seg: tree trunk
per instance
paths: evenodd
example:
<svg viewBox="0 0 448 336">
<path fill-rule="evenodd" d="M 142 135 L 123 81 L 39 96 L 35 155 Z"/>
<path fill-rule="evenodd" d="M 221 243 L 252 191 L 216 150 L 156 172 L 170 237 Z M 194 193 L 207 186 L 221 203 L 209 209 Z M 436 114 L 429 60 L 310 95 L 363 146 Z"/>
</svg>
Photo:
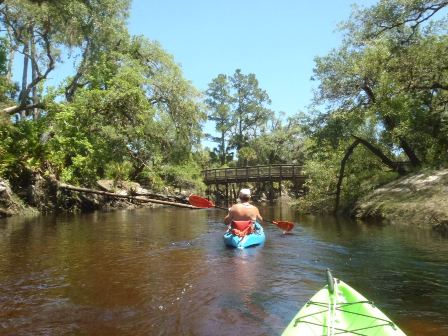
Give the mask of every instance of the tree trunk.
<svg viewBox="0 0 448 336">
<path fill-rule="evenodd" d="M 415 152 L 410 145 L 403 137 L 399 137 L 399 145 L 403 150 L 406 155 L 409 159 L 412 165 L 412 166 L 417 167 L 421 165 L 421 162 L 416 155 Z M 393 130 L 396 126 L 396 122 L 390 117 L 384 117 L 383 119 L 387 130 L 389 131 Z"/>
<path fill-rule="evenodd" d="M 223 132 L 221 132 L 221 165 L 225 165 L 226 163 L 226 156 L 225 139 L 225 133 Z"/>
<path fill-rule="evenodd" d="M 77 72 L 70 83 L 69 84 L 65 89 L 65 93 L 66 99 L 68 102 L 72 102 L 75 94 L 78 88 L 85 86 L 87 83 L 82 84 L 79 82 L 82 77 L 84 74 L 87 68 L 88 62 L 90 55 L 91 47 L 90 49 L 91 43 L 90 39 L 89 39 L 86 44 L 85 48 L 82 55 L 82 59 L 77 71 Z"/>
<path fill-rule="evenodd" d="M 33 30 L 31 27 L 30 31 L 31 35 L 31 58 L 36 61 L 36 47 L 35 40 L 33 34 Z M 37 106 L 38 103 L 39 105 L 39 101 L 37 93 L 37 85 L 34 85 L 32 89 L 32 105 Z M 33 83 L 36 80 L 37 76 L 36 62 L 31 62 L 32 74 L 32 79 Z M 39 108 L 35 107 L 33 109 L 33 117 L 36 121 L 39 117 Z"/>
<path fill-rule="evenodd" d="M 357 145 L 359 145 L 361 141 L 357 138 L 347 149 L 343 158 L 341 162 L 340 169 L 337 186 L 336 189 L 336 196 L 334 212 L 336 213 L 337 212 L 339 208 L 340 198 L 341 187 L 345 169 L 345 166 L 347 161 L 352 154 Z"/>
<path fill-rule="evenodd" d="M 415 152 L 411 147 L 407 141 L 402 138 L 400 138 L 400 146 L 403 150 L 409 159 L 413 167 L 417 167 L 421 166 L 421 162 L 420 160 L 415 153 Z"/>
<path fill-rule="evenodd" d="M 23 49 L 24 59 L 23 69 L 22 80 L 21 91 L 19 97 L 19 105 L 23 105 L 27 98 L 25 95 L 26 95 L 27 84 L 28 74 L 28 67 L 29 59 L 28 55 L 29 47 L 29 42 L 28 42 L 24 45 Z M 21 118 L 24 119 L 26 118 L 26 110 L 22 110 L 21 113 Z"/>
</svg>

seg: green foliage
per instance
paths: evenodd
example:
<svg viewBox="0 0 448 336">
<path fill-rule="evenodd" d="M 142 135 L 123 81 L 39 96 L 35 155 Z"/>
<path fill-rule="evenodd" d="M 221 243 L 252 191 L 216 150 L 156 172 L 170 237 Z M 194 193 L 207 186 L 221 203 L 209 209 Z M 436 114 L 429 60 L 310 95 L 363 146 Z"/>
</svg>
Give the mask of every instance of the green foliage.
<svg viewBox="0 0 448 336">
<path fill-rule="evenodd" d="M 22 186 L 23 183 L 27 183 L 31 172 L 39 170 L 41 166 L 45 165 L 47 156 L 47 150 L 43 143 L 40 135 L 45 128 L 44 122 L 21 121 L 13 125 L 10 121 L 2 118 L 0 121 L 1 125 L 0 130 L 0 176 L 4 176 L 8 178 L 12 184 Z"/>
<path fill-rule="evenodd" d="M 153 190 L 157 192 L 163 191 L 163 188 L 167 185 L 162 176 L 151 168 L 147 167 L 145 167 L 136 178 L 136 180 L 142 184 L 143 186 L 148 187 Z"/>
<path fill-rule="evenodd" d="M 243 164 L 244 166 L 248 166 L 253 164 L 253 162 L 256 162 L 257 156 L 256 150 L 248 146 L 245 146 L 240 149 L 238 153 L 239 157 L 239 159 Z"/>
<path fill-rule="evenodd" d="M 219 136 L 213 136 L 209 135 L 209 138 L 214 142 L 218 143 L 218 146 L 214 149 L 214 153 L 222 166 L 232 159 L 229 143 L 230 142 L 231 130 L 234 124 L 232 118 L 231 105 L 232 101 L 230 83 L 226 75 L 220 74 L 209 84 L 209 87 L 206 92 L 207 98 L 205 101 L 210 111 L 208 118 L 211 121 L 215 122 L 215 130 L 218 132 Z"/>
<path fill-rule="evenodd" d="M 368 9 L 355 9 L 350 20 L 342 26 L 347 34 L 341 47 L 332 51 L 326 56 L 316 58 L 314 79 L 320 81 L 314 100 L 315 115 L 305 121 L 304 129 L 309 137 L 306 155 L 306 169 L 311 178 L 307 183 L 309 190 L 307 197 L 300 202 L 304 208 L 316 208 L 328 211 L 334 206 L 336 185 L 342 158 L 357 136 L 362 138 L 391 161 L 408 161 L 413 170 L 423 166 L 438 166 L 448 164 L 446 128 L 448 64 L 446 58 L 440 57 L 440 53 L 448 47 L 447 27 L 444 21 L 431 20 L 434 13 L 441 14 L 448 5 L 443 1 L 413 0 L 383 0 Z M 392 168 L 383 164 L 380 156 L 360 144 L 348 159 L 341 190 L 341 205 L 347 209 L 359 197 L 384 182 L 396 177 L 397 173 L 388 171 Z"/>
<path fill-rule="evenodd" d="M 131 163 L 127 161 L 123 162 L 109 162 L 106 166 L 105 170 L 105 174 L 107 178 L 112 179 L 116 182 L 129 180 L 132 169 L 133 168 Z"/>
<path fill-rule="evenodd" d="M 272 121 L 272 126 L 270 132 L 266 131 L 263 132 L 249 143 L 249 146 L 256 152 L 256 163 L 261 164 L 292 163 L 302 163 L 304 159 L 304 149 L 303 145 L 304 139 L 304 134 L 302 124 L 302 117 L 299 113 L 298 115 L 288 117 L 284 123 L 280 118 L 274 118 Z"/>
<path fill-rule="evenodd" d="M 8 52 L 10 48 L 10 45 L 8 41 L 5 37 L 0 37 L 0 108 L 8 107 L 11 103 L 11 95 L 14 90 L 14 86 L 13 85 L 8 78 L 7 68 L 10 61 L 8 58 Z"/>
<path fill-rule="evenodd" d="M 336 184 L 336 170 L 335 164 L 332 168 L 328 165 L 328 161 L 317 161 L 307 160 L 303 170 L 307 176 L 305 187 L 307 191 L 306 197 L 298 198 L 296 205 L 300 210 L 302 212 L 308 212 L 312 213 L 317 212 L 330 212 L 333 210 L 334 196 L 334 192 Z"/>
<path fill-rule="evenodd" d="M 105 176 L 122 179 L 134 177 L 140 174 L 144 166 L 158 164 L 166 159 L 168 162 L 179 163 L 181 155 L 176 155 L 177 151 L 188 157 L 184 152 L 186 143 L 181 140 L 166 119 L 166 111 L 161 111 L 150 104 L 146 90 L 149 85 L 153 85 L 147 76 L 145 67 L 136 60 L 122 58 L 120 67 L 114 69 L 115 73 L 109 73 L 105 84 L 106 90 L 98 81 L 95 87 L 80 89 L 71 103 L 55 106 L 55 111 L 50 113 L 52 119 L 55 134 L 50 144 L 54 150 L 54 161 L 63 178 L 73 183 L 91 183 L 97 178 Z M 177 92 L 173 92 L 173 99 L 176 99 Z M 169 148 L 163 151 L 164 144 Z M 171 135 L 169 129 L 173 130 Z M 164 127 L 165 131 L 161 132 Z"/>
<path fill-rule="evenodd" d="M 178 188 L 190 190 L 196 190 L 199 192 L 205 191 L 205 185 L 202 180 L 201 170 L 195 162 L 187 162 L 182 165 L 168 165 L 163 167 L 161 173 L 165 181 L 166 181 L 171 185 Z"/>
</svg>

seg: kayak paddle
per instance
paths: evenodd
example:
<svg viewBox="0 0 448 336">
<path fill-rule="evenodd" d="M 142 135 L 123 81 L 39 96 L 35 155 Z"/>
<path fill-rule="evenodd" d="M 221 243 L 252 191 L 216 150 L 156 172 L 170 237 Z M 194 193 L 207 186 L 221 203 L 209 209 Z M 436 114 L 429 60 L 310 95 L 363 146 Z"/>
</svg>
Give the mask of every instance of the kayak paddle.
<svg viewBox="0 0 448 336">
<path fill-rule="evenodd" d="M 197 195 L 193 194 L 189 196 L 188 200 L 191 205 L 201 208 L 215 208 L 228 211 L 227 210 L 229 209 L 217 206 L 211 201 L 207 199 Z M 294 224 L 292 222 L 286 221 L 272 221 L 264 219 L 264 221 L 271 223 L 275 225 L 281 229 L 286 233 L 290 231 L 294 228 Z"/>
</svg>

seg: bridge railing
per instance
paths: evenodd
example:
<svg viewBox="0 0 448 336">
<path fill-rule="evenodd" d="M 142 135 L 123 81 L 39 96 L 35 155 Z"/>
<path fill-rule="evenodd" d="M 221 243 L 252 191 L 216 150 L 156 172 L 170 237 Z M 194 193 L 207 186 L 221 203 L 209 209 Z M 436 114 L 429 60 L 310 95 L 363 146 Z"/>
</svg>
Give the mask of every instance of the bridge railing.
<svg viewBox="0 0 448 336">
<path fill-rule="evenodd" d="M 302 165 L 286 164 L 278 164 L 276 165 L 267 165 L 243 167 L 210 169 L 202 171 L 205 183 L 226 183 L 250 181 L 269 180 L 292 180 L 296 178 L 299 179 L 304 177 Z"/>
</svg>

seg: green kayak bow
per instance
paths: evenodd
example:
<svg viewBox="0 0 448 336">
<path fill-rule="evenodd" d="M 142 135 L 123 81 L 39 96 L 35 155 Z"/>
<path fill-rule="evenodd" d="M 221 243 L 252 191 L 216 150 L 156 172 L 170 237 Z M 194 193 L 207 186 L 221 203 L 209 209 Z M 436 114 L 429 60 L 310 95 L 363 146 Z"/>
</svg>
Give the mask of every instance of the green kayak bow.
<svg viewBox="0 0 448 336">
<path fill-rule="evenodd" d="M 405 336 L 404 332 L 373 304 L 373 302 L 368 300 L 358 292 L 342 281 L 332 277 L 331 273 L 327 269 L 327 285 L 315 294 L 301 309 L 289 324 L 282 334 L 282 336 L 291 336 L 295 335 L 306 336 L 360 335 L 371 336 Z"/>
</svg>

